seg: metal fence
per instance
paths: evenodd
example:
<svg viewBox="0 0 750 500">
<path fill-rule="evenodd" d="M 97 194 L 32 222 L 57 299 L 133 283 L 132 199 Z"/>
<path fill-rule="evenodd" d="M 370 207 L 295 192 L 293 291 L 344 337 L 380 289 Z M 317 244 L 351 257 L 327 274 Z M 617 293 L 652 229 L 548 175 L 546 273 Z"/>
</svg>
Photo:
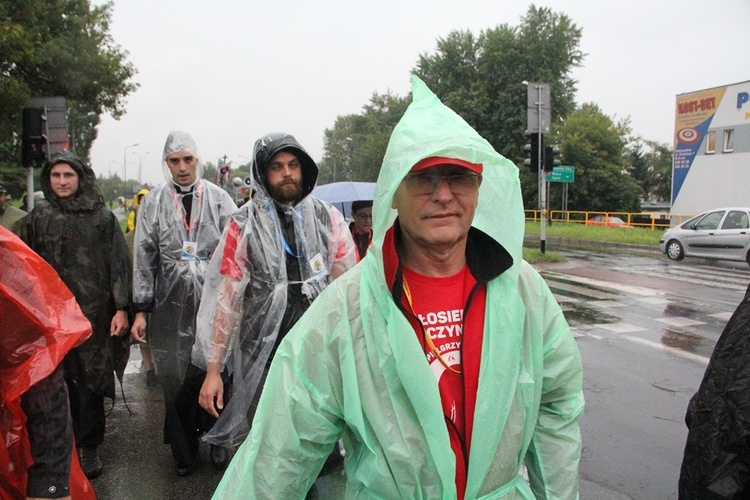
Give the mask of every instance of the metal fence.
<svg viewBox="0 0 750 500">
<path fill-rule="evenodd" d="M 572 211 L 550 210 L 547 221 L 595 226 L 618 227 L 633 227 L 654 230 L 664 230 L 682 223 L 696 214 L 650 213 L 646 212 L 640 213 L 591 211 Z M 543 210 L 525 210 L 526 221 L 541 221 Z"/>
</svg>

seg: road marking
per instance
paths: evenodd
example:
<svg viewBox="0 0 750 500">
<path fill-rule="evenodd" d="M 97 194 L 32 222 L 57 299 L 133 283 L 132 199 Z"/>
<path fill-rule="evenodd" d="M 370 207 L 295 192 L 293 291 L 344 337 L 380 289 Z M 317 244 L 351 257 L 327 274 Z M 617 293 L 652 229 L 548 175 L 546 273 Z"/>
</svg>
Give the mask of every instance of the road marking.
<svg viewBox="0 0 750 500">
<path fill-rule="evenodd" d="M 720 313 L 712 314 L 708 315 L 708 316 L 716 318 L 720 320 L 727 321 L 730 319 L 733 314 L 733 312 L 724 312 Z"/>
<path fill-rule="evenodd" d="M 653 305 L 661 305 L 666 304 L 672 302 L 668 299 L 659 297 L 646 297 L 648 298 L 644 298 L 636 299 L 640 302 Z"/>
<path fill-rule="evenodd" d="M 664 317 L 662 318 L 652 318 L 656 321 L 666 324 L 670 326 L 679 327 L 693 326 L 698 325 L 703 325 L 707 323 L 700 321 L 682 317 Z"/>
<path fill-rule="evenodd" d="M 591 301 L 587 302 L 587 304 L 603 308 L 609 308 L 626 307 L 627 304 L 620 302 L 608 300 L 599 300 L 595 301 Z"/>
<path fill-rule="evenodd" d="M 673 354 L 677 356 L 697 362 L 707 366 L 709 358 L 692 353 L 686 352 L 682 350 L 666 346 L 662 344 L 636 337 L 625 335 L 620 336 L 625 339 Z"/>
<path fill-rule="evenodd" d="M 544 271 L 543 275 L 551 276 L 568 281 L 617 291 L 642 296 L 654 296 L 659 294 L 660 292 L 650 288 L 616 283 L 589 278 L 555 272 L 553 271 Z"/>
<path fill-rule="evenodd" d="M 605 329 L 615 333 L 629 333 L 634 332 L 647 331 L 647 329 L 626 323 L 622 322 L 621 323 L 599 324 L 592 325 L 600 328 Z"/>
<path fill-rule="evenodd" d="M 605 300 L 620 298 L 619 296 L 614 294 L 609 293 L 593 289 L 561 282 L 550 279 L 545 279 L 550 289 L 566 291 L 593 298 Z"/>
<path fill-rule="evenodd" d="M 734 270 L 732 271 L 721 270 L 716 268 L 702 268 L 683 266 L 643 266 L 636 268 L 632 267 L 624 268 L 613 268 L 614 271 L 624 272 L 632 274 L 644 275 L 652 277 L 661 277 L 677 281 L 733 290 L 745 291 L 750 277 L 743 271 Z"/>
</svg>

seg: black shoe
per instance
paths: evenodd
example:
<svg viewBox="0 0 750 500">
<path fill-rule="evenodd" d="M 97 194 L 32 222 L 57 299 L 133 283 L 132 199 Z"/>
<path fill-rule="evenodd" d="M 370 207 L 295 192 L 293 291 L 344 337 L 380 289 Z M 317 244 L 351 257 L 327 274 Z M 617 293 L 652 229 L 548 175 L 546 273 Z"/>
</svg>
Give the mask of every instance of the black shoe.
<svg viewBox="0 0 750 500">
<path fill-rule="evenodd" d="M 213 464 L 216 469 L 221 470 L 225 470 L 229 463 L 229 452 L 227 448 L 222 446 L 212 445 L 210 447 L 210 457 Z"/>
<path fill-rule="evenodd" d="M 85 475 L 88 479 L 92 479 L 101 475 L 103 470 L 103 466 L 98 456 L 96 447 L 83 447 L 78 449 L 80 465 Z"/>
<path fill-rule="evenodd" d="M 195 462 L 189 464 L 177 463 L 176 468 L 177 475 L 181 477 L 189 476 L 193 473 L 195 466 Z"/>
</svg>

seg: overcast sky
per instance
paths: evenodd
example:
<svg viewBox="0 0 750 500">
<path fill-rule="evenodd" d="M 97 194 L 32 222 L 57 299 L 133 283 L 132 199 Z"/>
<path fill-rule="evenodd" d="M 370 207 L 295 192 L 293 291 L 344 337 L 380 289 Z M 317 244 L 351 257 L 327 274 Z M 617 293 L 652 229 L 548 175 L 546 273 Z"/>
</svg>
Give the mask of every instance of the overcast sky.
<svg viewBox="0 0 750 500">
<path fill-rule="evenodd" d="M 90 157 L 98 175 L 122 174 L 122 165 L 127 147 L 127 177 L 137 179 L 140 160 L 143 181 L 156 184 L 164 181 L 161 166 L 162 145 L 172 128 L 191 132 L 205 161 L 215 162 L 225 154 L 236 166 L 249 160 L 255 139 L 271 130 L 291 132 L 317 161 L 322 157 L 324 129 L 332 127 L 337 116 L 360 112 L 374 92 L 408 95 L 411 70 L 421 53 L 434 53 L 437 39 L 457 30 L 479 31 L 505 23 L 517 26 L 531 2 L 512 0 L 383 0 L 366 2 L 326 0 L 310 1 L 202 0 L 115 0 L 110 33 L 137 69 L 138 90 L 127 98 L 126 114 L 119 120 L 104 116 Z M 583 31 L 580 49 L 587 54 L 573 75 L 578 82 L 577 102 L 596 102 L 605 113 L 617 119 L 630 117 L 634 133 L 650 140 L 673 144 L 675 95 L 749 80 L 750 0 L 613 0 L 555 0 L 535 3 L 567 14 Z"/>
</svg>

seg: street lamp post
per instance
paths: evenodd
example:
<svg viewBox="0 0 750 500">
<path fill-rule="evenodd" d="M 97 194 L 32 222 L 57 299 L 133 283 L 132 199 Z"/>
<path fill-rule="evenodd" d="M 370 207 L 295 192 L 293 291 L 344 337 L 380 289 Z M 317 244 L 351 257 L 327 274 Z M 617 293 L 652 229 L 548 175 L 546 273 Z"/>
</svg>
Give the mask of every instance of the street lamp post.
<svg viewBox="0 0 750 500">
<path fill-rule="evenodd" d="M 127 174 L 126 169 L 127 161 L 126 154 L 127 156 L 127 151 L 129 148 L 136 147 L 140 144 L 136 143 L 125 147 L 124 150 L 123 157 L 124 155 L 123 166 L 123 181 L 124 185 L 123 194 L 127 194 Z"/>
<path fill-rule="evenodd" d="M 146 153 L 141 155 L 136 152 L 136 157 L 137 155 L 139 159 L 138 170 L 138 181 L 139 187 L 142 186 L 142 161 L 143 159 L 151 153 L 147 152 Z"/>
</svg>

